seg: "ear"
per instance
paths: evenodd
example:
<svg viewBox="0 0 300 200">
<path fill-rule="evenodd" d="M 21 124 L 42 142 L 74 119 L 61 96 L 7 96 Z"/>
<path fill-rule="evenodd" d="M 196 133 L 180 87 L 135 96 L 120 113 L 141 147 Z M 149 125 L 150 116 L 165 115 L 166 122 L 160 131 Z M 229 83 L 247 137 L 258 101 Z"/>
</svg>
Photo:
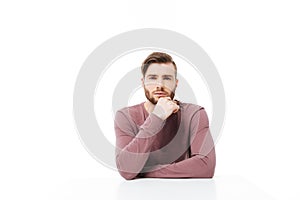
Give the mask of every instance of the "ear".
<svg viewBox="0 0 300 200">
<path fill-rule="evenodd" d="M 144 85 L 144 78 L 142 76 L 141 80 L 143 87 Z"/>
<path fill-rule="evenodd" d="M 178 79 L 176 79 L 176 88 L 178 85 Z"/>
</svg>

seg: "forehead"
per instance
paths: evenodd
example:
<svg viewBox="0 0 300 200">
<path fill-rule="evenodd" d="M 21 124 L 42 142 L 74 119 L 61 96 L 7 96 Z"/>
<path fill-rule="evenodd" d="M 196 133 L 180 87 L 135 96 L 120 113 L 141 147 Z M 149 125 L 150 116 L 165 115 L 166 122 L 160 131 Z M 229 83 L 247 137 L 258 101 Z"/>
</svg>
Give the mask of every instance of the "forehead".
<svg viewBox="0 0 300 200">
<path fill-rule="evenodd" d="M 147 70 L 145 76 L 146 74 L 146 76 L 150 74 L 159 75 L 170 75 L 174 76 L 175 74 L 175 68 L 173 64 L 171 63 L 154 63 L 150 65 Z"/>
</svg>

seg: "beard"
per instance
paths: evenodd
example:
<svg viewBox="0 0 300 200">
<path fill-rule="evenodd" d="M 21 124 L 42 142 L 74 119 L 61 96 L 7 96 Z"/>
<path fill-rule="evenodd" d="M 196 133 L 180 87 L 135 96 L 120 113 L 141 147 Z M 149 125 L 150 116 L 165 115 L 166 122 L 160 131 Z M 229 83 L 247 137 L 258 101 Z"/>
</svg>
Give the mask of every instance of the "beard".
<svg viewBox="0 0 300 200">
<path fill-rule="evenodd" d="M 144 88 L 146 98 L 153 104 L 156 105 L 158 101 L 159 100 L 157 100 L 152 96 L 150 95 L 150 91 L 145 88 L 145 85 Z M 170 97 L 172 101 L 174 99 L 175 93 L 175 88 L 173 92 L 172 90 L 170 96 L 168 93 L 167 97 Z M 155 90 L 156 93 L 158 91 L 167 93 L 164 89 L 164 88 L 159 89 L 161 90 Z"/>
</svg>

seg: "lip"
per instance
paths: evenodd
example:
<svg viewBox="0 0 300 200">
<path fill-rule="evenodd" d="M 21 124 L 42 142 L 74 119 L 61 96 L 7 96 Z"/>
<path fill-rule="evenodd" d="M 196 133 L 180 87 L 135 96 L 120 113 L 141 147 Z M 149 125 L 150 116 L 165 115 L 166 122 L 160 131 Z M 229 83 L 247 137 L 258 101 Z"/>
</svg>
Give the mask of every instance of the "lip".
<svg viewBox="0 0 300 200">
<path fill-rule="evenodd" d="M 167 93 L 163 92 L 154 92 L 154 95 L 158 97 L 166 97 L 167 95 Z"/>
<path fill-rule="evenodd" d="M 158 94 L 154 94 L 154 96 L 162 97 L 166 97 L 166 95 Z"/>
<path fill-rule="evenodd" d="M 164 92 L 154 92 L 154 95 L 168 95 Z"/>
</svg>

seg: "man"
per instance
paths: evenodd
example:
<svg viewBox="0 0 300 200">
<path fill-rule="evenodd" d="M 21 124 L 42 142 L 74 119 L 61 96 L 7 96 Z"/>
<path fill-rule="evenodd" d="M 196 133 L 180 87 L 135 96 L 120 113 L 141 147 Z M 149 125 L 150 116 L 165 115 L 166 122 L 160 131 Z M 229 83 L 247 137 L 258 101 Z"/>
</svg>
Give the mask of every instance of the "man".
<svg viewBox="0 0 300 200">
<path fill-rule="evenodd" d="M 147 101 L 136 105 L 124 108 L 116 112 L 115 119 L 116 147 L 116 163 L 121 176 L 128 180 L 138 178 L 212 178 L 214 174 L 215 164 L 215 154 L 214 143 L 209 130 L 209 124 L 207 115 L 203 107 L 189 103 L 185 103 L 174 100 L 175 91 L 178 84 L 177 75 L 177 67 L 171 56 L 165 53 L 159 52 L 154 52 L 147 57 L 143 63 L 141 69 L 143 77 L 141 79 Z"/>
</svg>

